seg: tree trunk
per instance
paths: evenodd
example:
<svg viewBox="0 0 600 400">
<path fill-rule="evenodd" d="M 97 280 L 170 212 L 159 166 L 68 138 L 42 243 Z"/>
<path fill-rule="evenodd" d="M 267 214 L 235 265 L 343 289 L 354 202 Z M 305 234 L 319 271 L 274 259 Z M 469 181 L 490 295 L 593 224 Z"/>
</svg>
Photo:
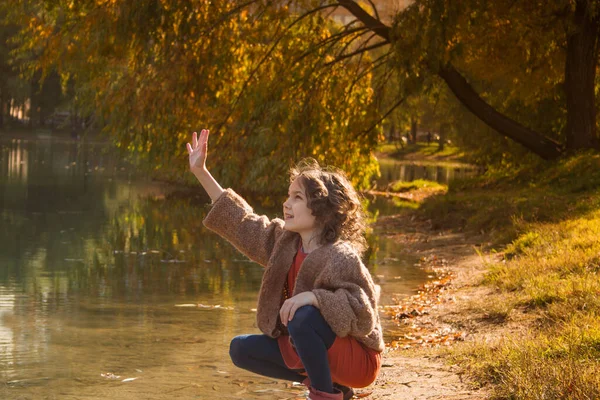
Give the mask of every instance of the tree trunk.
<svg viewBox="0 0 600 400">
<path fill-rule="evenodd" d="M 473 114 L 493 129 L 505 136 L 519 143 L 536 154 L 545 159 L 554 159 L 561 155 L 562 150 L 559 143 L 536 132 L 526 127 L 498 112 L 480 97 L 473 88 L 459 72 L 452 65 L 448 65 L 440 69 L 438 73 L 461 103 L 467 107 Z"/>
<path fill-rule="evenodd" d="M 30 103 L 29 114 L 28 127 L 31 128 L 34 126 L 34 120 L 37 119 L 38 97 L 39 95 L 37 90 L 37 86 L 36 82 L 34 78 L 30 79 L 30 88 L 29 105 Z M 25 111 L 24 114 L 25 117 Z M 24 108 L 25 110 L 25 105 Z"/>
<path fill-rule="evenodd" d="M 500 113 L 482 99 L 466 80 L 452 65 L 449 64 L 438 71 L 438 75 L 444 80 L 455 95 L 472 113 L 497 132 L 519 143 L 544 159 L 553 159 L 559 157 L 562 152 L 561 145 L 557 142 L 521 125 L 515 121 Z M 353 0 L 339 0 L 339 3 L 351 13 L 369 29 L 387 42 L 391 42 L 390 35 L 390 28 L 369 14 L 357 3 Z"/>
<path fill-rule="evenodd" d="M 0 129 L 3 129 L 4 127 L 5 104 L 4 93 L 5 92 L 0 89 Z"/>
<path fill-rule="evenodd" d="M 439 129 L 439 136 L 438 147 L 438 151 L 443 151 L 444 149 L 446 138 L 446 125 L 445 123 L 441 123 Z"/>
<path fill-rule="evenodd" d="M 411 128 L 410 132 L 411 136 L 411 142 L 412 144 L 416 144 L 417 142 L 417 119 L 415 118 L 411 118 Z"/>
<path fill-rule="evenodd" d="M 598 58 L 598 39 L 600 20 L 597 16 L 593 19 L 588 16 L 587 1 L 578 0 L 573 18 L 574 32 L 568 36 L 567 41 L 564 89 L 566 93 L 567 112 L 566 143 L 567 150 L 573 150 L 598 147 L 598 139 L 596 135 L 595 81 Z"/>
</svg>

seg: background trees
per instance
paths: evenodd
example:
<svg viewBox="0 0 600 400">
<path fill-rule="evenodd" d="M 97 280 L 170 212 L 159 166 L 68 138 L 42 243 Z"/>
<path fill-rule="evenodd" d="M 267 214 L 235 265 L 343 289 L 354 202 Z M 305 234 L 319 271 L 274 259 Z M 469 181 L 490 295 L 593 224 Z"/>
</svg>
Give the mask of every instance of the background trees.
<svg viewBox="0 0 600 400">
<path fill-rule="evenodd" d="M 377 168 L 371 152 L 382 137 L 381 125 L 393 120 L 416 124 L 425 121 L 450 135 L 452 140 L 471 150 L 475 160 L 487 162 L 533 154 L 549 160 L 579 149 L 598 148 L 597 128 L 599 6 L 596 0 L 554 0 L 550 1 L 416 0 L 407 8 L 392 13 L 390 20 L 379 14 L 377 5 L 361 5 L 352 0 L 273 2 L 262 0 L 149 0 L 134 2 L 122 0 L 34 1 L 3 2 L 7 16 L 20 30 L 11 36 L 18 47 L 10 56 L 22 61 L 23 76 L 59 74 L 64 92 L 71 86 L 71 100 L 81 114 L 94 115 L 96 124 L 112 135 L 118 145 L 141 156 L 163 173 L 178 175 L 184 167 L 184 144 L 192 130 L 212 127 L 212 160 L 225 184 L 240 183 L 248 190 L 262 191 L 284 184 L 285 171 L 291 162 L 308 155 L 346 169 L 358 186 L 366 187 Z M 343 25 L 334 24 L 328 14 L 342 6 L 356 18 Z"/>
<path fill-rule="evenodd" d="M 598 67 L 598 39 L 600 31 L 600 2 L 591 0 L 557 0 L 548 2 L 471 0 L 456 2 L 441 0 L 417 0 L 411 7 L 396 15 L 393 25 L 387 26 L 352 0 L 339 1 L 374 33 L 393 45 L 396 59 L 395 65 L 406 84 L 408 94 L 418 93 L 429 79 L 441 79 L 462 105 L 495 131 L 522 145 L 531 152 L 547 159 L 557 158 L 565 151 L 598 147 L 595 89 L 598 85 L 596 71 Z"/>
<path fill-rule="evenodd" d="M 245 190 L 264 191 L 285 185 L 288 165 L 303 156 L 313 156 L 320 161 L 337 165 L 347 170 L 357 185 L 364 186 L 378 169 L 370 151 L 377 143 L 379 129 L 373 129 L 378 116 L 367 56 L 322 67 L 332 60 L 336 49 L 349 44 L 350 37 L 340 36 L 339 40 L 330 40 L 339 30 L 324 15 L 314 12 L 302 17 L 287 5 L 275 5 L 258 1 L 243 2 L 182 0 L 165 2 L 91 1 L 23 2 L 17 13 L 22 29 L 18 37 L 21 52 L 39 52 L 39 56 L 28 72 L 57 70 L 65 80 L 75 83 L 74 101 L 80 109 L 95 115 L 96 122 L 114 137 L 118 146 L 139 154 L 163 173 L 180 174 L 184 166 L 184 145 L 193 130 L 211 127 L 211 163 L 225 185 L 235 184 Z"/>
</svg>

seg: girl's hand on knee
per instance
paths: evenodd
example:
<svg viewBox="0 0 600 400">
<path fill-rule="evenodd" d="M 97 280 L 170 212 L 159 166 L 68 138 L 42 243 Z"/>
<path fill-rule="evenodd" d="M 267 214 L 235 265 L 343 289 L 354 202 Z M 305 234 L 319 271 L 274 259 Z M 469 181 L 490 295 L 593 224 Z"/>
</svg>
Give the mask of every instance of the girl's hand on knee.
<svg viewBox="0 0 600 400">
<path fill-rule="evenodd" d="M 303 306 L 308 305 L 312 305 L 319 309 L 319 304 L 317 299 L 313 292 L 307 291 L 298 294 L 286 300 L 283 304 L 280 310 L 280 318 L 284 326 L 288 326 L 288 322 L 292 320 L 297 309 Z"/>
</svg>

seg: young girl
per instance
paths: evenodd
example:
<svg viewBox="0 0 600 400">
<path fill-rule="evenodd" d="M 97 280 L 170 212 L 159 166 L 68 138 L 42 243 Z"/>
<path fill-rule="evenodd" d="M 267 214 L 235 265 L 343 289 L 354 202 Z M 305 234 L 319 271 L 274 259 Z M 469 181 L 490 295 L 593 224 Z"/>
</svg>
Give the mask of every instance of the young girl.
<svg viewBox="0 0 600 400">
<path fill-rule="evenodd" d="M 302 382 L 309 387 L 309 399 L 350 399 L 353 395 L 352 387 L 366 387 L 374 381 L 381 367 L 381 353 L 384 347 L 377 306 L 379 290 L 360 257 L 365 245 L 362 209 L 356 192 L 342 173 L 321 169 L 316 162 L 305 162 L 291 171 L 291 181 L 287 199 L 283 204 L 284 221 L 256 215 L 248 204 L 231 189 L 223 190 L 206 169 L 208 130 L 202 130 L 199 140 L 196 131 L 187 147 L 191 170 L 212 199 L 212 207 L 202 223 L 226 239 L 249 258 L 265 267 L 257 307 L 257 325 L 264 334 L 237 336 L 230 344 L 230 356 L 236 366 L 263 375 L 279 379 Z"/>
</svg>

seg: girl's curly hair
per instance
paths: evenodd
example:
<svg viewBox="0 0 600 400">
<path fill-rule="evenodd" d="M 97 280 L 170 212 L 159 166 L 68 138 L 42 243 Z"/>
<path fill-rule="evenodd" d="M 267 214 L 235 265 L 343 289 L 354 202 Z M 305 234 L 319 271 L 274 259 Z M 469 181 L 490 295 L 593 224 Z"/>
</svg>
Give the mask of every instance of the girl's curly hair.
<svg viewBox="0 0 600 400">
<path fill-rule="evenodd" d="M 358 194 L 342 170 L 331 167 L 322 168 L 315 159 L 306 158 L 290 169 L 290 182 L 293 182 L 296 178 L 300 178 L 299 182 L 305 190 L 307 198 L 307 205 L 314 216 L 318 228 L 322 229 L 321 234 L 318 240 L 320 244 L 334 243 L 339 239 L 347 241 L 353 245 L 361 256 L 366 249 L 367 244 L 364 234 L 366 229 L 364 212 Z"/>
</svg>

